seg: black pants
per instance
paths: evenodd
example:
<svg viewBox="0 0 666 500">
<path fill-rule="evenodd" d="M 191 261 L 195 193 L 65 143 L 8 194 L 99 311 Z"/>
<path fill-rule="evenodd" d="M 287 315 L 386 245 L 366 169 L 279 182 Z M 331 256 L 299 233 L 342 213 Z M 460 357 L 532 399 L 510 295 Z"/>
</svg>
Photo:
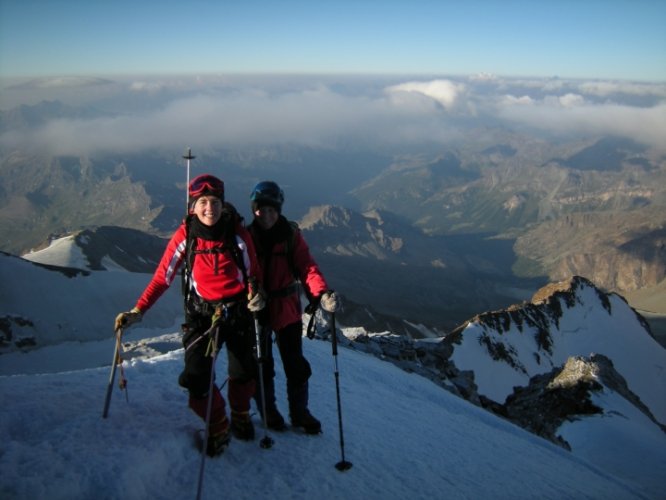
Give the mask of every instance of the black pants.
<svg viewBox="0 0 666 500">
<path fill-rule="evenodd" d="M 303 322 L 299 321 L 289 325 L 276 333 L 276 339 L 287 382 L 287 392 L 290 414 L 300 414 L 308 407 L 308 380 L 312 374 L 310 364 L 303 355 L 302 336 Z M 266 405 L 269 409 L 275 407 L 275 390 L 274 386 L 275 364 L 272 349 L 272 331 L 268 328 L 264 328 L 261 337 L 261 353 L 263 361 L 263 381 L 266 401 Z M 257 405 L 261 410 L 262 404 L 260 400 L 261 391 L 257 391 L 255 395 Z"/>
<path fill-rule="evenodd" d="M 255 379 L 257 374 L 256 363 L 254 352 L 255 342 L 253 320 L 245 305 L 241 303 L 228 308 L 218 323 L 219 327 L 217 350 L 221 349 L 222 345 L 226 343 L 227 349 L 229 379 L 241 383 L 245 383 Z M 204 335 L 211 328 L 212 316 L 192 313 L 188 316 L 183 339 L 183 344 L 185 348 L 185 366 L 179 377 L 179 384 L 188 390 L 193 397 L 203 397 L 208 393 L 213 362 L 210 350 L 214 346 L 215 329 Z"/>
</svg>

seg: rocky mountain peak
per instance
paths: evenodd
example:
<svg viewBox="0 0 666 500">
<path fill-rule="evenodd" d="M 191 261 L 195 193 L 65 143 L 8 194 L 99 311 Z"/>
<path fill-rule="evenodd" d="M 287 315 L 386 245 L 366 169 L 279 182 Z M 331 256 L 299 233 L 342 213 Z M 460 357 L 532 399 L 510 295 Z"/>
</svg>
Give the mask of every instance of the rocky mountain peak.
<svg viewBox="0 0 666 500">
<path fill-rule="evenodd" d="M 329 205 L 322 205 L 309 208 L 309 212 L 301 219 L 300 224 L 301 228 L 311 230 L 322 227 L 349 227 L 352 220 L 352 212 L 348 209 L 337 206 Z"/>
<path fill-rule="evenodd" d="M 598 415 L 614 418 L 632 406 L 649 419 L 652 425 L 665 432 L 666 408 L 663 399 L 663 368 L 666 364 L 666 352 L 651 336 L 645 320 L 631 308 L 621 296 L 604 292 L 586 277 L 574 276 L 566 280 L 548 285 L 537 292 L 532 301 L 475 316 L 440 340 L 430 339 L 412 340 L 393 335 L 356 335 L 350 339 L 352 346 L 391 361 L 405 370 L 423 375 L 465 399 L 567 449 L 571 447 L 563 435 L 563 424 L 581 421 L 585 416 Z"/>
<path fill-rule="evenodd" d="M 522 332 L 524 327 L 537 328 L 536 338 L 539 348 L 548 352 L 552 343 L 549 332 L 552 326 L 559 327 L 559 320 L 566 310 L 585 303 L 581 295 L 588 292 L 597 299 L 600 306 L 611 316 L 612 310 L 610 296 L 618 297 L 628 307 L 625 299 L 615 293 L 609 294 L 603 291 L 588 279 L 581 276 L 572 276 L 564 280 L 548 284 L 537 291 L 532 297 L 531 302 L 512 305 L 503 310 L 487 312 L 477 315 L 454 333 L 460 333 L 469 323 L 477 323 L 485 329 L 490 329 L 500 334 L 509 331 L 514 327 Z M 651 335 L 649 324 L 645 319 L 634 311 L 636 318 L 645 330 Z"/>
<path fill-rule="evenodd" d="M 300 222 L 300 227 L 304 230 L 316 233 L 315 245 L 325 252 L 336 255 L 344 255 L 371 256 L 380 260 L 385 260 L 393 258 L 400 258 L 404 243 L 403 235 L 416 232 L 407 226 L 402 226 L 398 224 L 388 224 L 383 216 L 379 211 L 375 210 L 362 214 L 337 206 L 326 205 L 311 208 Z"/>
<path fill-rule="evenodd" d="M 552 302 L 553 298 L 557 297 L 574 298 L 577 292 L 584 287 L 589 287 L 593 288 L 598 292 L 598 296 L 603 299 L 606 295 L 598 289 L 591 281 L 584 277 L 580 276 L 572 276 L 564 280 L 554 283 L 550 283 L 538 290 L 532 297 L 531 302 L 536 305 L 542 303 L 548 303 Z"/>
<path fill-rule="evenodd" d="M 595 400 L 595 394 L 607 391 L 619 394 L 636 407 L 661 429 L 666 431 L 665 427 L 658 422 L 650 410 L 628 386 L 626 380 L 616 369 L 611 359 L 601 354 L 593 354 L 588 357 L 580 356 L 570 357 L 563 366 L 555 368 L 551 372 L 533 377 L 527 387 L 516 387 L 503 406 L 507 417 L 522 427 L 570 450 L 570 445 L 562 436 L 558 435 L 558 430 L 565 421 L 575 421 L 585 415 L 604 414 L 605 410 Z"/>
</svg>

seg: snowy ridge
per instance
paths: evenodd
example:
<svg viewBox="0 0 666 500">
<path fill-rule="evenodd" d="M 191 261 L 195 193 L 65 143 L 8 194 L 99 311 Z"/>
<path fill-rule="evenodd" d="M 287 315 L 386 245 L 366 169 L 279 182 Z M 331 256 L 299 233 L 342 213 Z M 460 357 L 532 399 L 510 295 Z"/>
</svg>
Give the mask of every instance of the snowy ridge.
<svg viewBox="0 0 666 500">
<path fill-rule="evenodd" d="M 77 245 L 75 239 L 77 235 L 69 235 L 51 241 L 48 247 L 36 251 L 32 251 L 22 256 L 25 259 L 33 262 L 65 267 L 70 267 L 82 269 L 87 269 L 91 266 L 89 261 L 82 251 L 81 247 Z"/>
<path fill-rule="evenodd" d="M 560 284 L 542 299 L 538 291 L 535 302 L 511 310 L 481 315 L 471 321 L 451 339 L 454 345 L 454 352 L 451 359 L 459 370 L 472 370 L 479 393 L 499 403 L 503 402 L 516 386 L 527 386 L 530 378 L 564 364 L 569 357 L 602 354 L 613 360 L 616 369 L 625 377 L 630 388 L 651 410 L 661 423 L 666 423 L 666 352 L 650 334 L 645 321 L 617 294 L 604 294 L 585 278 L 575 277 Z M 496 362 L 488 363 L 489 357 Z"/>
<path fill-rule="evenodd" d="M 151 275 L 138 273 L 91 271 L 67 267 L 57 267 L 38 264 L 0 252 L 0 353 L 12 352 L 20 348 L 31 348 L 52 345 L 67 341 L 89 341 L 103 339 L 112 336 L 113 319 L 118 312 L 131 309 L 138 293 L 149 281 Z M 174 324 L 182 322 L 182 303 L 178 286 L 174 286 L 160 300 L 140 326 L 150 328 L 153 336 L 156 328 L 171 328 Z"/>
</svg>

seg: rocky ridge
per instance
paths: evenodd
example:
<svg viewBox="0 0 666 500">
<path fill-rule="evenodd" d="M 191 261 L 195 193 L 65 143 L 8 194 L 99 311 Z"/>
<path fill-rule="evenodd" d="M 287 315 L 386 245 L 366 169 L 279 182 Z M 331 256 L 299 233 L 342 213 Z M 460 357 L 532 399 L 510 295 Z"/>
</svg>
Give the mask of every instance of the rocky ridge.
<svg viewBox="0 0 666 500">
<path fill-rule="evenodd" d="M 596 401 L 596 395 L 605 391 L 616 392 L 637 408 L 665 433 L 666 428 L 649 407 L 630 387 L 609 356 L 594 352 L 585 356 L 573 353 L 562 357 L 562 349 L 566 349 L 567 340 L 559 333 L 560 321 L 565 322 L 567 310 L 588 307 L 582 296 L 585 291 L 592 291 L 598 297 L 598 307 L 606 314 L 635 315 L 636 335 L 651 336 L 649 327 L 645 319 L 628 306 L 620 313 L 614 299 L 584 277 L 573 277 L 561 282 L 549 284 L 538 291 L 531 301 L 502 310 L 484 313 L 473 318 L 442 339 L 411 339 L 403 335 L 383 334 L 369 334 L 363 331 L 345 331 L 348 347 L 373 354 L 397 365 L 407 371 L 417 373 L 465 399 L 565 448 L 570 444 L 557 433 L 563 423 L 577 420 L 590 415 L 603 415 L 606 409 Z M 498 363 L 510 366 L 512 370 L 522 373 L 524 382 L 515 386 L 505 400 L 492 399 L 479 388 L 476 371 L 456 365 L 456 349 L 463 349 L 463 342 L 478 342 L 486 354 L 485 369 L 490 369 Z M 525 353 L 513 347 L 509 337 L 520 335 L 519 330 L 533 335 L 534 359 L 525 359 Z M 471 324 L 493 334 L 471 339 L 465 329 Z M 565 361 L 557 364 L 558 356 Z M 655 349 L 664 349 L 655 343 Z"/>
</svg>

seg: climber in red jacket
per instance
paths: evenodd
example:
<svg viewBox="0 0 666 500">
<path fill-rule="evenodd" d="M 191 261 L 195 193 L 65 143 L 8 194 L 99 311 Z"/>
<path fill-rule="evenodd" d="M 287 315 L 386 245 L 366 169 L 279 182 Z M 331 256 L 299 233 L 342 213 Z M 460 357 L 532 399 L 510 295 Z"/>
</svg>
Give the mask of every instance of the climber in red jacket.
<svg viewBox="0 0 666 500">
<path fill-rule="evenodd" d="M 321 423 L 308 410 L 309 393 L 308 380 L 312 374 L 310 364 L 303 355 L 302 340 L 302 310 L 300 296 L 301 285 L 311 302 L 318 302 L 327 312 L 336 312 L 340 301 L 338 295 L 330 290 L 301 233 L 296 224 L 287 220 L 281 213 L 284 200 L 283 192 L 275 182 L 263 181 L 256 185 L 251 194 L 251 206 L 254 218 L 248 228 L 254 242 L 263 274 L 262 282 L 267 295 L 267 306 L 260 314 L 262 327 L 261 346 L 263 361 L 263 381 L 266 404 L 265 415 L 267 425 L 274 430 L 285 430 L 285 422 L 276 405 L 273 379 L 275 374 L 271 343 L 274 331 L 287 381 L 287 392 L 290 419 L 293 427 L 302 428 L 308 435 L 321 433 Z M 258 390 L 254 397 L 260 412 L 264 415 L 263 403 Z"/>
<path fill-rule="evenodd" d="M 193 179 L 189 186 L 190 214 L 172 236 L 152 278 L 132 310 L 117 315 L 115 329 L 127 327 L 141 320 L 143 316 L 176 279 L 180 266 L 185 266 L 183 288 L 186 316 L 184 327 L 185 367 L 179 377 L 179 384 L 189 390 L 189 407 L 205 420 L 209 397 L 212 398 L 207 447 L 207 453 L 212 456 L 221 453 L 229 443 L 230 431 L 239 439 L 250 440 L 254 438 L 254 429 L 249 412 L 256 385 L 255 335 L 251 312 L 257 312 L 265 306 L 265 299 L 260 290 L 261 276 L 253 242 L 238 213 L 232 205 L 224 201 L 224 182 L 207 173 Z M 231 425 L 227 417 L 225 401 L 216 384 L 211 384 L 214 357 L 210 355 L 212 348 L 219 349 L 224 342 L 227 346 L 229 369 L 228 398 L 231 409 Z M 250 282 L 256 279 L 258 283 L 252 297 L 248 296 Z M 218 327 L 218 346 L 212 345 L 214 327 Z"/>
</svg>

